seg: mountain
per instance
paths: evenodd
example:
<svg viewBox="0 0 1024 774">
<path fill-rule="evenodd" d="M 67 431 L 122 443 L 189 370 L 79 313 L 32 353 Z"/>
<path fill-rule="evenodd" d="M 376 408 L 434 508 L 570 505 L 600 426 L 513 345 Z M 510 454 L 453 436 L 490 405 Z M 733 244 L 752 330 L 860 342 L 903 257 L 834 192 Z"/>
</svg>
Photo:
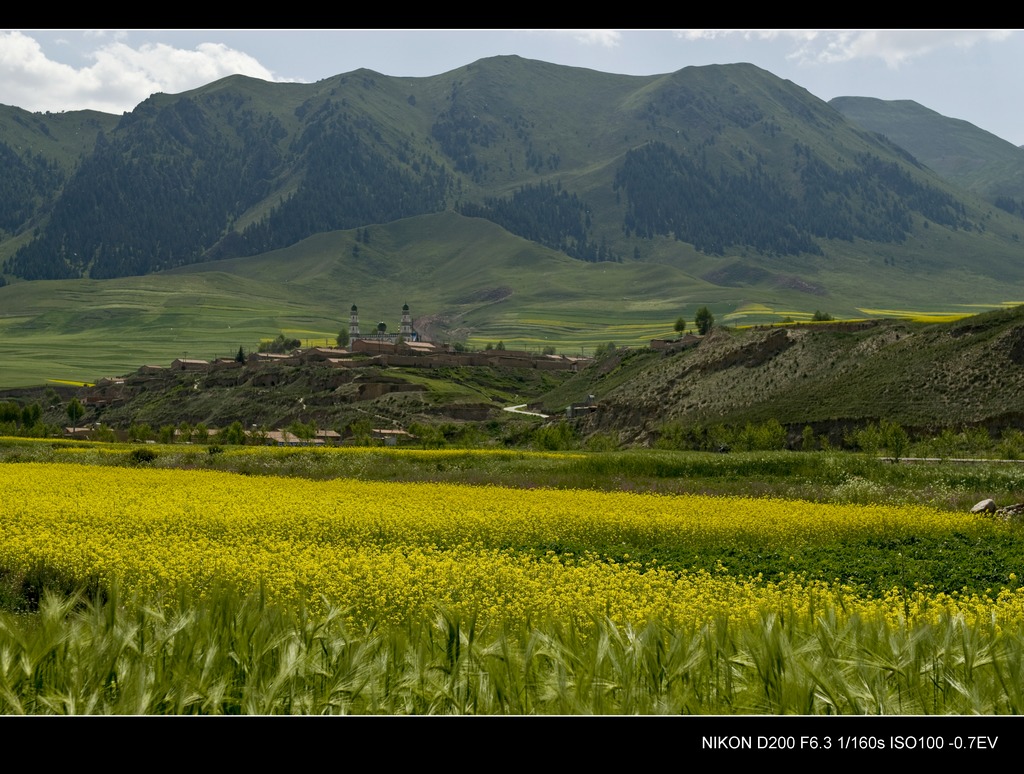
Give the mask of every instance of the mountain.
<svg viewBox="0 0 1024 774">
<path fill-rule="evenodd" d="M 96 131 L 94 147 L 77 161 L 65 180 L 21 186 L 45 204 L 8 215 L 9 232 L 24 235 L 17 249 L 6 245 L 8 273 L 27 279 L 128 276 L 221 257 L 253 255 L 291 245 L 318 232 L 360 227 L 448 209 L 494 221 L 511 232 L 585 261 L 662 260 L 675 253 L 758 258 L 750 263 L 763 266 L 769 258 L 801 256 L 798 265 L 812 271 L 818 260 L 860 240 L 882 246 L 903 244 L 928 223 L 954 230 L 990 228 L 977 204 L 928 172 L 893 144 L 861 129 L 799 87 L 748 64 L 688 68 L 663 76 L 622 76 L 498 56 L 430 78 L 394 78 L 362 70 L 311 84 L 271 84 L 237 75 L 181 95 L 153 95 L 108 130 Z"/>
<path fill-rule="evenodd" d="M 906 149 L 920 161 L 950 181 L 1019 215 L 1024 215 L 1024 150 L 966 121 L 947 117 L 909 100 L 888 101 L 863 97 L 837 97 L 828 103 L 851 120 L 872 131 L 880 133 Z"/>
<path fill-rule="evenodd" d="M 21 246 L 32 239 L 31 229 L 38 225 L 41 215 L 60 196 L 64 184 L 76 169 L 81 159 L 93 150 L 98 134 L 115 130 L 119 119 L 115 116 L 92 111 L 75 111 L 63 113 L 31 113 L 19 108 L 0 105 L 0 166 L 4 173 L 0 179 L 0 244 L 5 245 L 8 252 Z"/>
<path fill-rule="evenodd" d="M 404 300 L 433 321 L 438 337 L 478 346 L 500 339 L 517 346 L 581 348 L 611 341 L 636 344 L 670 332 L 673 321 L 706 305 L 729 324 L 807 318 L 818 308 L 842 317 L 883 315 L 896 311 L 972 312 L 1024 298 L 1023 223 L 935 173 L 896 143 L 867 130 L 802 88 L 749 64 L 694 67 L 655 77 L 615 75 L 512 57 L 493 57 L 429 78 L 395 78 L 362 69 L 311 84 L 269 83 L 236 75 L 179 95 L 156 94 L 120 118 L 87 113 L 37 114 L 0 107 L 0 149 L 17 169 L 4 200 L 0 253 L 8 285 L 0 288 L 0 354 L 7 379 L 87 379 L 182 355 L 228 354 L 285 330 L 309 340 L 334 337 L 352 302 L 383 316 Z"/>
</svg>

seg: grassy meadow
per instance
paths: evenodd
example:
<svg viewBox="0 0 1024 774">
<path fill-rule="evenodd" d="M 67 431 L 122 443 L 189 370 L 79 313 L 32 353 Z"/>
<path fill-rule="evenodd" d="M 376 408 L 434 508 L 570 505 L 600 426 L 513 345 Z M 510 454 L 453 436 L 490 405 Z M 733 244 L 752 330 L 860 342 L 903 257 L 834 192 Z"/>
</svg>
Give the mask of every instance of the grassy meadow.
<svg viewBox="0 0 1024 774">
<path fill-rule="evenodd" d="M 729 714 L 1009 714 L 1024 710 L 1019 671 L 1024 640 L 1024 548 L 1017 523 L 967 513 L 964 503 L 986 492 L 1001 502 L 1024 499 L 1024 471 L 1009 463 L 898 465 L 851 453 L 534 452 L 492 449 L 284 449 L 82 443 L 0 439 L 0 578 L 0 649 L 0 711 L 11 713 Z"/>
<path fill-rule="evenodd" d="M 923 282 L 913 271 L 895 268 L 876 277 L 877 258 L 857 253 L 854 246 L 839 245 L 844 259 L 814 276 L 830 288 L 827 299 L 784 283 L 763 287 L 711 283 L 701 277 L 736 258 L 703 256 L 669 238 L 654 240 L 644 261 L 585 263 L 511 235 L 488 221 L 442 212 L 372 228 L 369 244 L 357 242 L 357 230 L 322 233 L 285 249 L 251 257 L 203 263 L 140 277 L 14 282 L 0 288 L 0 388 L 35 386 L 50 380 L 86 381 L 132 372 L 145 363 L 166 364 L 181 356 L 206 359 L 234 356 L 240 346 L 249 351 L 282 332 L 310 346 L 332 344 L 355 302 L 365 326 L 383 320 L 393 329 L 398 325 L 401 305 L 409 302 L 416 325 L 431 341 L 460 341 L 477 348 L 502 341 L 508 349 L 540 350 L 551 345 L 564 354 L 591 354 L 601 344 L 644 346 L 653 338 L 672 336 L 675 320 L 683 315 L 692 331 L 695 310 L 707 305 L 718 320 L 732 326 L 807 320 L 819 309 L 841 319 L 902 315 L 956 316 L 1011 304 L 1005 286 L 976 277 L 934 276 Z M 949 299 L 944 307 L 921 306 L 921 297 Z"/>
</svg>

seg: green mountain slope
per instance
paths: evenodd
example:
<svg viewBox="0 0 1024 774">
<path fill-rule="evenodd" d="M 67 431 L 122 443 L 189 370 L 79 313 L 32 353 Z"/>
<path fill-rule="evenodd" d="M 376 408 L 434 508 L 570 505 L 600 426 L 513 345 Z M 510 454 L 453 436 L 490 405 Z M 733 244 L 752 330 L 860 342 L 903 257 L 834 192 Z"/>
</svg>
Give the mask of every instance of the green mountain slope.
<svg viewBox="0 0 1024 774">
<path fill-rule="evenodd" d="M 149 362 L 165 364 L 187 352 L 191 357 L 233 356 L 240 345 L 249 350 L 281 331 L 312 344 L 331 342 L 348 318 L 350 304 L 357 303 L 364 318 L 396 322 L 402 302 L 411 304 L 417 326 L 435 339 L 483 344 L 489 341 L 534 348 L 552 344 L 562 349 L 590 348 L 610 337 L 640 341 L 669 332 L 680 297 L 661 297 L 667 272 L 679 287 L 708 286 L 680 272 L 652 265 L 584 264 L 509 234 L 487 221 L 448 213 L 401 221 L 385 226 L 319 235 L 285 250 L 248 258 L 228 259 L 144 276 L 107 280 L 59 280 L 16 283 L 0 288 L 0 356 L 3 387 L 36 384 L 48 379 L 91 381 L 101 376 L 125 373 Z M 615 287 L 616 303 L 612 306 L 607 288 Z"/>
<path fill-rule="evenodd" d="M 812 273 L 825 261 L 864 251 L 877 256 L 920 236 L 926 226 L 990 235 L 983 251 L 1004 270 L 1020 258 L 1012 224 L 917 164 L 902 149 L 858 127 L 798 86 L 748 64 L 691 68 L 661 76 L 619 76 L 510 57 L 494 57 L 431 78 L 394 78 L 362 70 L 311 84 L 270 84 L 237 75 L 181 95 L 154 95 L 102 134 L 44 209 L 48 215 L 30 242 L 7 247 L 6 272 L 29 279 L 128 276 L 217 258 L 252 255 L 288 246 L 319 232 L 362 227 L 448 209 L 491 219 L 513 233 L 585 261 L 647 260 L 693 269 L 693 252 L 767 270 L 780 258 L 790 260 L 801 274 Z M 933 266 L 946 269 L 964 266 L 964 250 L 938 241 L 928 247 Z"/>
<path fill-rule="evenodd" d="M 357 304 L 364 320 L 383 320 L 395 326 L 402 303 L 410 303 L 417 329 L 431 339 L 479 346 L 502 341 L 510 348 L 540 349 L 548 345 L 567 353 L 592 352 L 599 344 L 646 345 L 652 338 L 669 336 L 677 316 L 691 321 L 698 307 L 709 305 L 719 320 L 730 324 L 809 318 L 816 308 L 844 317 L 883 316 L 905 309 L 966 314 L 1011 301 L 1006 284 L 964 272 L 929 275 L 897 265 L 871 272 L 871 257 L 827 264 L 814 277 L 835 290 L 828 296 L 817 294 L 795 275 L 773 274 L 759 286 L 742 285 L 742 273 L 732 264 L 725 273 L 734 287 L 717 285 L 673 265 L 645 262 L 585 263 L 510 234 L 489 221 L 448 212 L 411 218 L 384 225 L 316 235 L 291 247 L 256 256 L 201 263 L 140 277 L 19 282 L 0 288 L 0 387 L 38 384 L 47 379 L 88 381 L 132 371 L 144 363 L 166 364 L 177 357 L 233 356 L 241 345 L 248 351 L 282 331 L 311 345 L 331 342 L 347 319 L 350 305 Z M 923 306 L 909 306 L 924 296 L 934 300 Z M 871 299 L 868 312 L 857 305 Z"/>
<path fill-rule="evenodd" d="M 0 105 L 0 181 L 0 263 L 32 237 L 31 229 L 44 224 L 47 205 L 59 196 L 63 183 L 75 170 L 83 157 L 91 152 L 100 133 L 111 130 L 117 125 L 118 117 L 93 111 L 74 111 L 63 113 L 31 113 L 16 107 Z"/>
<path fill-rule="evenodd" d="M 1024 393 L 1024 309 L 1018 308 L 973 316 L 958 322 L 926 325 L 892 321 L 735 330 L 716 329 L 695 348 L 668 355 L 651 351 L 616 354 L 577 376 L 544 401 L 550 411 L 586 394 L 597 394 L 602 408 L 588 419 L 587 430 L 616 429 L 628 437 L 651 440 L 671 425 L 686 427 L 724 423 L 737 425 L 774 419 L 798 429 L 807 423 L 840 439 L 845 428 L 886 419 L 917 430 L 979 425 L 997 429 L 1020 426 Z"/>
<path fill-rule="evenodd" d="M 887 101 L 863 97 L 837 97 L 828 103 L 851 120 L 872 131 L 881 133 L 910 152 L 919 160 L 944 177 L 962 187 L 993 201 L 1003 198 L 1024 199 L 1024 150 L 966 121 L 947 117 L 909 100 Z"/>
<path fill-rule="evenodd" d="M 0 108 L 0 139 L 22 154 L 0 205 L 0 256 L 10 285 L 0 287 L 1 381 L 11 385 L 53 379 L 87 380 L 182 355 L 228 355 L 284 331 L 306 340 L 332 340 L 354 302 L 369 315 L 389 320 L 406 301 L 434 339 L 579 351 L 605 343 L 644 344 L 705 304 L 730 325 L 808 318 L 817 308 L 844 318 L 911 312 L 964 313 L 1024 300 L 1024 259 L 1020 219 L 986 203 L 927 169 L 897 145 L 855 124 L 802 88 L 751 65 L 693 67 L 660 76 L 621 76 L 510 57 L 494 57 L 431 78 L 393 78 L 362 69 L 311 84 L 274 84 L 235 75 L 182 95 L 154 95 L 125 116 L 31 114 Z M 19 150 L 30 140 L 47 152 L 34 157 Z"/>
</svg>

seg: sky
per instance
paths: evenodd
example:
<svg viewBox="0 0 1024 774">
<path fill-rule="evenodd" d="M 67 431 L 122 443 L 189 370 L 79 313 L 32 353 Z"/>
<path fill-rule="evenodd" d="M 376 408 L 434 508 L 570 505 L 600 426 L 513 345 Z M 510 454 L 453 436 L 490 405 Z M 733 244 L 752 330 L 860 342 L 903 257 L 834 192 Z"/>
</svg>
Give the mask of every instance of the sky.
<svg viewBox="0 0 1024 774">
<path fill-rule="evenodd" d="M 118 114 L 128 112 L 154 92 L 180 93 L 237 72 L 270 81 L 312 82 L 364 67 L 391 76 L 423 77 L 447 72 L 486 57 L 514 54 L 531 59 L 619 74 L 650 75 L 673 72 L 687 66 L 749 62 L 797 84 L 825 101 L 843 95 L 914 101 L 941 114 L 969 122 L 1016 145 L 1024 145 L 1024 30 L 807 30 L 637 29 L 603 30 L 424 29 L 83 30 L 0 30 L 0 103 L 36 112 L 91 109 Z"/>
</svg>

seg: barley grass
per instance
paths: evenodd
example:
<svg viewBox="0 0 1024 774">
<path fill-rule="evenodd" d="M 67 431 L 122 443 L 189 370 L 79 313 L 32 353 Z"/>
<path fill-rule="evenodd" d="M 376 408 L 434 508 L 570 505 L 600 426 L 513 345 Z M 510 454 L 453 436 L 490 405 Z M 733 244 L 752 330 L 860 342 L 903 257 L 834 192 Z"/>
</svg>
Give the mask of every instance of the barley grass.
<svg viewBox="0 0 1024 774">
<path fill-rule="evenodd" d="M 674 627 L 652 621 L 638 628 L 598 618 L 581 629 L 553 622 L 495 628 L 439 608 L 394 628 L 352 627 L 338 608 L 315 615 L 305 606 L 284 608 L 268 604 L 265 595 L 220 591 L 197 603 L 183 600 L 171 605 L 122 604 L 115 591 L 102 603 L 48 594 L 33 617 L 0 613 L 0 714 L 799 714 L 804 715 L 1007 714 L 1024 712 L 1024 629 L 1008 631 L 954 617 L 915 627 L 843 615 L 830 607 L 811 617 L 766 614 L 761 620 L 738 625 L 722 619 L 699 627 Z"/>
<path fill-rule="evenodd" d="M 300 478 L 154 467 L 24 461 L 0 466 L 0 608 L 23 611 L 0 613 L 0 712 L 8 714 L 920 714 L 1017 713 L 1024 709 L 1024 593 L 1017 579 L 1024 569 L 1016 526 L 918 505 L 845 505 L 771 499 Z"/>
</svg>

